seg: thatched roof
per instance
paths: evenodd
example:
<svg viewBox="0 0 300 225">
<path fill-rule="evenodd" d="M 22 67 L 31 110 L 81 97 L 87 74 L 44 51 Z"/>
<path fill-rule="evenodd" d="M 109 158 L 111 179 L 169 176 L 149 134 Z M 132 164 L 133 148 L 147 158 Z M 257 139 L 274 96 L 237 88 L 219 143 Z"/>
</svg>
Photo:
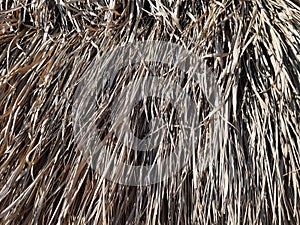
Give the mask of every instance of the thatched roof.
<svg viewBox="0 0 300 225">
<path fill-rule="evenodd" d="M 0 224 L 204 224 L 300 224 L 299 182 L 300 156 L 300 4 L 298 0 L 242 1 L 225 0 L 221 1 L 191 0 L 142 0 L 54 1 L 0 0 L 0 179 Z M 201 58 L 212 71 L 222 97 L 222 110 L 214 113 L 222 124 L 217 132 L 205 122 L 212 109 L 203 92 L 191 82 L 184 82 L 195 104 L 202 108 L 197 113 L 201 126 L 201 138 L 192 155 L 201 162 L 181 169 L 177 174 L 162 182 L 146 186 L 126 186 L 106 179 L 89 165 L 74 137 L 74 120 L 72 110 L 76 88 L 93 62 L 97 68 L 96 57 L 105 55 L 110 50 L 133 42 L 157 40 L 177 44 Z M 111 91 L 120 90 L 126 82 L 145 72 L 146 65 L 142 63 L 135 68 L 120 72 Z M 107 115 L 109 108 L 97 118 L 101 121 L 99 128 L 104 136 L 111 125 Z M 177 71 L 166 67 L 166 77 L 178 76 Z M 114 138 L 109 136 L 113 148 L 117 149 Z M 172 131 L 168 136 L 177 139 Z"/>
</svg>

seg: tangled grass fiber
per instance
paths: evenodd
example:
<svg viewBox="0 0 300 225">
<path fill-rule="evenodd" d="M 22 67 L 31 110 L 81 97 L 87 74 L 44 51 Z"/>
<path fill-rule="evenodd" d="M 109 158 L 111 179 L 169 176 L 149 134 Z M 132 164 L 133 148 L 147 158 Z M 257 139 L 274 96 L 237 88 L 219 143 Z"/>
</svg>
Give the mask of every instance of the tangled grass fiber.
<svg viewBox="0 0 300 225">
<path fill-rule="evenodd" d="M 300 224 L 300 189 L 299 185 L 300 149 L 300 3 L 296 0 L 254 0 L 244 1 L 222 0 L 217 1 L 199 0 L 112 0 L 84 1 L 0 0 L 0 185 L 0 224 L 217 224 Z M 202 128 L 203 139 L 194 154 L 203 152 L 200 167 L 193 165 L 165 181 L 154 185 L 133 187 L 121 185 L 102 178 L 100 174 L 92 170 L 77 148 L 73 133 L 72 100 L 77 84 L 96 55 L 104 55 L 108 50 L 120 45 L 141 40 L 160 40 L 179 44 L 206 60 L 208 66 L 212 68 L 221 91 L 224 104 L 223 120 L 227 122 L 217 138 L 209 126 Z M 205 118 L 210 107 L 200 95 L 193 100 L 204 110 L 199 113 L 199 118 Z M 138 73 L 123 73 L 117 85 L 121 85 Z M 214 141 L 213 137 L 220 139 L 220 148 L 207 148 Z M 193 92 L 197 93 L 197 87 L 187 85 Z M 169 76 L 176 76 L 176 72 L 169 70 Z"/>
</svg>

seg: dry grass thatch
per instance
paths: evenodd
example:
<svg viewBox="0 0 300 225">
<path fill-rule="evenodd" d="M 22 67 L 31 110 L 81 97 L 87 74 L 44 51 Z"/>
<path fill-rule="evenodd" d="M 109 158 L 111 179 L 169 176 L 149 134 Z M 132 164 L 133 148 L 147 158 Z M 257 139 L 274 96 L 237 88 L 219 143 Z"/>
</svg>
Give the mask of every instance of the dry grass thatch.
<svg viewBox="0 0 300 225">
<path fill-rule="evenodd" d="M 223 0 L 218 1 L 198 0 L 106 0 L 82 1 L 0 0 L 0 196 L 0 224 L 9 224 L 300 224 L 300 190 L 299 186 L 300 152 L 300 4 L 298 0 L 261 0 L 245 1 Z M 217 135 L 208 124 L 201 127 L 202 138 L 192 154 L 200 159 L 201 165 L 192 164 L 164 182 L 146 186 L 124 186 L 105 179 L 88 165 L 74 139 L 72 112 L 73 97 L 79 80 L 83 77 L 87 68 L 97 55 L 104 55 L 110 48 L 141 40 L 159 40 L 178 44 L 202 58 L 213 71 L 223 99 L 222 128 Z M 183 85 L 189 89 L 195 103 L 202 107 L 198 115 L 201 122 L 210 113 L 211 107 L 198 87 L 187 82 Z M 119 90 L 122 85 L 145 71 L 143 63 L 128 71 L 121 71 L 113 90 Z M 99 116 L 104 136 L 109 125 L 108 115 L 104 113 Z M 165 68 L 168 77 L 179 75 L 176 71 Z M 219 142 L 217 148 L 208 148 L 216 138 Z M 177 139 L 173 132 L 170 137 Z M 143 129 L 143 121 L 138 121 Z"/>
</svg>

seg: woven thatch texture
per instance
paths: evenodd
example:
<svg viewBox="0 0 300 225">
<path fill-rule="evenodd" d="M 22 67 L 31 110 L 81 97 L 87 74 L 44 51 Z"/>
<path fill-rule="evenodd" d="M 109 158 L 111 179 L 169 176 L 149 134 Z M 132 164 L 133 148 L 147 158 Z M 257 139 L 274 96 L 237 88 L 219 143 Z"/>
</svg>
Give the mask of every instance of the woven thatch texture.
<svg viewBox="0 0 300 225">
<path fill-rule="evenodd" d="M 299 182 L 300 156 L 299 150 L 300 142 L 300 5 L 298 1 L 273 0 L 241 1 L 226 0 L 218 1 L 192 0 L 141 0 L 57 1 L 8 0 L 0 2 L 0 184 L 0 224 L 69 224 L 133 224 L 300 224 Z M 217 150 L 210 149 L 203 157 L 203 166 L 199 168 L 193 165 L 165 182 L 147 187 L 127 187 L 107 181 L 89 167 L 79 152 L 73 137 L 72 98 L 78 82 L 87 67 L 97 54 L 103 55 L 108 49 L 137 40 L 162 40 L 179 44 L 199 55 L 207 58 L 207 64 L 214 70 L 224 101 L 223 120 L 225 124 L 219 137 L 222 142 Z M 205 137 L 198 152 L 203 152 L 212 141 Z M 193 99 L 204 107 L 210 107 L 199 98 Z M 213 131 L 203 128 L 208 137 Z M 202 119 L 208 113 L 204 110 L 200 115 Z"/>
</svg>

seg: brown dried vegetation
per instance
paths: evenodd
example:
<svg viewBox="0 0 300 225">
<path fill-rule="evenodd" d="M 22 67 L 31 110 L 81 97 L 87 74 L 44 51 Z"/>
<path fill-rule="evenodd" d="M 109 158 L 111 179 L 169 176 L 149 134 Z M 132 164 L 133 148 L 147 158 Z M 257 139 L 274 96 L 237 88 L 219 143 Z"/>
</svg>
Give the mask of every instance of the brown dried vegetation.
<svg viewBox="0 0 300 225">
<path fill-rule="evenodd" d="M 300 224 L 300 190 L 299 186 L 300 152 L 300 6 L 299 1 L 281 0 L 236 1 L 232 0 L 213 1 L 203 0 L 136 0 L 61 1 L 3 0 L 0 5 L 0 224 L 216 224 Z M 204 136 L 203 142 L 195 154 L 203 152 L 201 168 L 193 165 L 165 182 L 145 187 L 128 187 L 107 181 L 89 167 L 77 147 L 73 137 L 72 100 L 77 83 L 97 54 L 103 55 L 108 50 L 118 45 L 139 40 L 162 40 L 179 44 L 207 59 L 207 64 L 214 70 L 224 101 L 224 113 L 223 118 L 226 122 L 219 137 L 212 135 L 213 131 L 204 127 L 203 134 L 220 140 L 219 148 L 206 148 L 213 140 Z M 208 107 L 199 97 L 197 104 Z"/>
</svg>

